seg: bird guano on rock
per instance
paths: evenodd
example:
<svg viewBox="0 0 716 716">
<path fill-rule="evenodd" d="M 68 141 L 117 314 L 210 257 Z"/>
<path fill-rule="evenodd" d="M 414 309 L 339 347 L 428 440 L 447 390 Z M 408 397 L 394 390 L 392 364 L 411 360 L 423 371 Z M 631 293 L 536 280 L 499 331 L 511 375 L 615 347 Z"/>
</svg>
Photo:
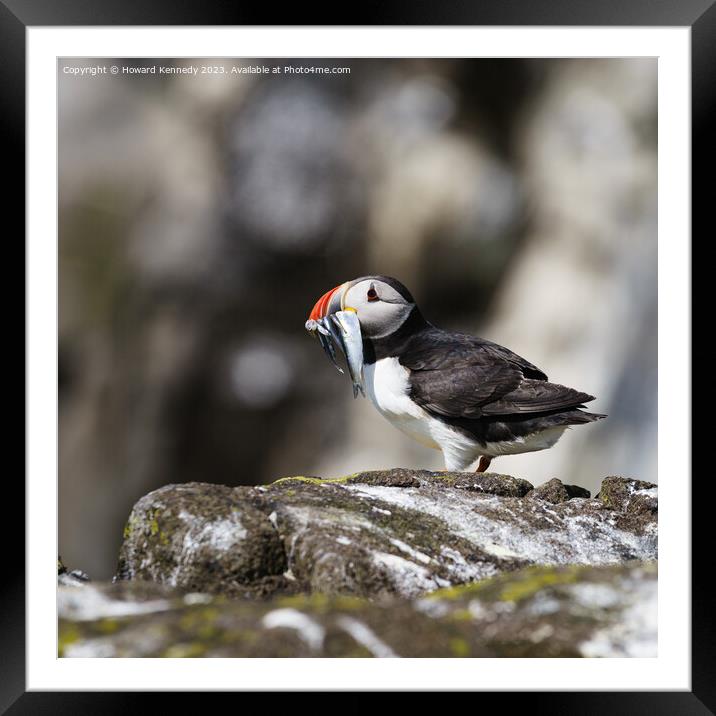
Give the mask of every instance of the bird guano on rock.
<svg viewBox="0 0 716 716">
<path fill-rule="evenodd" d="M 476 472 L 485 472 L 494 457 L 543 450 L 553 446 L 569 426 L 594 422 L 607 416 L 584 411 L 584 404 L 595 399 L 592 395 L 548 381 L 546 373 L 509 349 L 479 337 L 440 329 L 426 321 L 407 288 L 394 278 L 376 275 L 357 278 L 329 290 L 315 303 L 305 327 L 317 336 L 335 364 L 334 341 L 345 355 L 356 396 L 359 389 L 370 398 L 377 410 L 397 428 L 424 445 L 442 451 L 447 471 L 464 471 L 479 459 Z"/>
</svg>

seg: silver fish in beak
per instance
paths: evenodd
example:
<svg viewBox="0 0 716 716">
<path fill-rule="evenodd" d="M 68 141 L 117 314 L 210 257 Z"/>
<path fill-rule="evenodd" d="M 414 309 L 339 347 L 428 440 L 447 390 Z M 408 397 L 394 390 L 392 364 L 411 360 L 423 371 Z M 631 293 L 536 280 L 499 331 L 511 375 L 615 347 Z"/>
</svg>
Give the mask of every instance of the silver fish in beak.
<svg viewBox="0 0 716 716">
<path fill-rule="evenodd" d="M 365 397 L 363 373 L 363 343 L 360 324 L 355 311 L 340 311 L 329 316 L 333 325 L 338 328 L 339 338 L 338 343 L 344 353 L 350 377 L 352 381 L 353 395 L 355 400 L 359 392 Z"/>
<path fill-rule="evenodd" d="M 334 332 L 330 328 L 326 326 L 327 318 L 316 320 L 310 319 L 306 322 L 305 327 L 308 332 L 317 337 L 321 346 L 333 364 L 340 373 L 344 373 L 338 362 L 332 340 Z"/>
<path fill-rule="evenodd" d="M 340 311 L 318 319 L 309 319 L 304 326 L 313 335 L 317 336 L 322 347 L 339 372 L 344 373 L 337 360 L 334 343 L 338 345 L 345 357 L 352 384 L 354 399 L 360 393 L 365 397 L 363 373 L 363 349 L 362 338 L 359 321 L 354 311 Z"/>
<path fill-rule="evenodd" d="M 338 345 L 345 358 L 352 383 L 354 398 L 360 393 L 365 396 L 363 371 L 363 343 L 360 324 L 354 308 L 343 306 L 343 296 L 349 284 L 343 283 L 325 293 L 315 304 L 305 325 L 306 329 L 317 338 L 331 361 L 342 374 L 344 372 L 337 360 L 334 344 Z"/>
</svg>

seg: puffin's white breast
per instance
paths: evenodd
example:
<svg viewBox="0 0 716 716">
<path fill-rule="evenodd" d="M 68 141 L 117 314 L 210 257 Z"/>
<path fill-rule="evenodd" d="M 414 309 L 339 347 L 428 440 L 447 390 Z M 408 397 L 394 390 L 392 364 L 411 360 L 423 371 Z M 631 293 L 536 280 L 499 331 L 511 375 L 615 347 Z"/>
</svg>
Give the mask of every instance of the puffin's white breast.
<svg viewBox="0 0 716 716">
<path fill-rule="evenodd" d="M 365 385 L 367 394 L 379 412 L 396 427 L 420 443 L 447 453 L 459 453 L 463 461 L 469 457 L 471 462 L 474 458 L 476 445 L 475 441 L 429 414 L 413 401 L 410 397 L 409 371 L 394 357 L 382 359 L 373 364 L 364 366 Z"/>
<path fill-rule="evenodd" d="M 409 397 L 409 374 L 407 369 L 400 365 L 397 358 L 389 357 L 364 366 L 364 374 L 366 393 L 379 412 L 395 426 L 421 443 L 433 448 L 439 447 L 433 439 L 427 425 L 429 415 Z"/>
</svg>

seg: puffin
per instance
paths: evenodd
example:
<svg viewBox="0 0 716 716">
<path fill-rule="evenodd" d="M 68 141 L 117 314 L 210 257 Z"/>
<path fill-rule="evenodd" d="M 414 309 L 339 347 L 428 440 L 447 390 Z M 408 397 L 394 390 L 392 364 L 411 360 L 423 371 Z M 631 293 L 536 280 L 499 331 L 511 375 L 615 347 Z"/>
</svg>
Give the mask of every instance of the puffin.
<svg viewBox="0 0 716 716">
<path fill-rule="evenodd" d="M 545 372 L 506 347 L 477 336 L 440 329 L 426 321 L 408 288 L 390 276 L 372 275 L 345 282 L 325 293 L 313 306 L 307 327 L 343 311 L 356 312 L 362 340 L 362 379 L 366 394 L 380 414 L 401 431 L 422 444 L 442 451 L 447 471 L 465 471 L 477 462 L 476 472 L 485 472 L 495 457 L 544 450 L 555 445 L 567 428 L 600 420 L 607 416 L 586 411 L 584 404 L 594 400 L 594 396 L 548 380 Z"/>
</svg>

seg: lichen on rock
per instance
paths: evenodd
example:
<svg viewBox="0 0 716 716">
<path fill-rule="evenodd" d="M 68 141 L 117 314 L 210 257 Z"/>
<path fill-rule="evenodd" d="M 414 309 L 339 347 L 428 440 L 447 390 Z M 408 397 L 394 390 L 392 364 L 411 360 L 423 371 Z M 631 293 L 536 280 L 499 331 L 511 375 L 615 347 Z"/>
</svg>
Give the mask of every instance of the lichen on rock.
<svg viewBox="0 0 716 716">
<path fill-rule="evenodd" d="M 251 597 L 297 593 L 343 594 L 376 599 L 398 596 L 412 599 L 431 591 L 477 581 L 533 565 L 598 565 L 657 559 L 657 486 L 623 478 L 606 478 L 596 499 L 580 489 L 554 480 L 535 489 L 528 481 L 504 475 L 393 469 L 355 474 L 331 480 L 312 477 L 283 478 L 268 486 L 235 488 L 199 483 L 166 486 L 143 497 L 129 514 L 116 580 L 145 579 L 191 591 Z"/>
<path fill-rule="evenodd" d="M 148 494 L 135 505 L 128 520 L 120 553 L 117 579 L 146 579 L 185 589 L 234 594 L 273 592 L 284 579 L 283 574 L 287 567 L 283 547 L 274 529 L 263 513 L 251 504 L 252 493 L 248 489 L 198 483 L 168 486 Z"/>
<path fill-rule="evenodd" d="M 400 657 L 603 657 L 626 656 L 651 657 L 656 656 L 656 564 L 632 562 L 627 565 L 531 567 L 470 584 L 439 590 L 411 600 L 393 597 L 379 602 L 352 597 L 322 594 L 275 596 L 269 600 L 233 599 L 209 594 L 185 593 L 178 589 L 140 581 L 109 584 L 90 584 L 80 589 L 60 586 L 59 651 L 65 657 Z"/>
</svg>

